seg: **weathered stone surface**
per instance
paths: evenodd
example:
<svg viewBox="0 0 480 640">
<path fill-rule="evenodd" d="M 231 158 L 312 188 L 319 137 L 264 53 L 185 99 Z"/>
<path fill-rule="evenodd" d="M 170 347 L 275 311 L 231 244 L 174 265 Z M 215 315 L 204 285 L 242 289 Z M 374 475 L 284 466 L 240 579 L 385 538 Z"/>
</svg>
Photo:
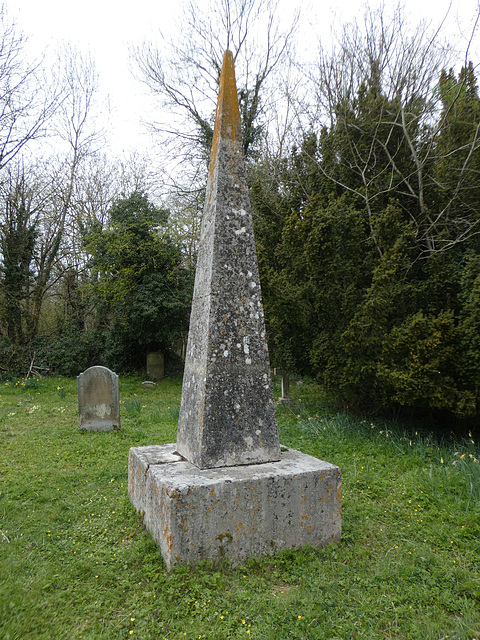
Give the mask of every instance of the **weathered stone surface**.
<svg viewBox="0 0 480 640">
<path fill-rule="evenodd" d="M 99 431 L 107 431 L 120 428 L 119 388 L 118 376 L 108 368 L 101 366 L 92 366 L 77 377 L 78 404 L 79 414 L 79 429 Z"/>
<path fill-rule="evenodd" d="M 151 352 L 147 354 L 147 374 L 155 380 L 159 380 L 164 377 L 165 370 L 164 355 L 162 352 Z"/>
<path fill-rule="evenodd" d="M 175 451 L 175 445 L 140 447 L 129 449 L 129 496 L 136 509 L 144 513 L 144 524 L 159 545 L 168 570 L 177 564 L 196 564 L 204 560 L 215 562 L 227 557 L 233 564 L 239 564 L 248 558 L 271 554 L 284 548 L 299 548 L 307 544 L 319 546 L 338 541 L 341 534 L 341 480 L 339 467 L 290 449 L 281 452 L 279 462 L 215 469 L 200 469 L 180 457 Z"/>
<path fill-rule="evenodd" d="M 279 460 L 280 454 L 274 401 L 271 382 L 250 204 L 241 145 L 241 129 L 232 53 L 226 52 L 221 76 L 207 191 L 198 257 L 177 437 L 177 450 L 200 469 Z"/>
<path fill-rule="evenodd" d="M 169 444 L 165 445 L 155 445 L 132 448 L 129 452 L 129 456 L 128 489 L 130 500 L 137 511 L 145 513 L 148 508 L 146 492 L 146 476 L 151 465 L 165 464 L 182 461 L 185 459 L 177 453 L 175 444 Z"/>
<path fill-rule="evenodd" d="M 143 381 L 141 385 L 142 389 L 151 390 L 155 389 L 156 387 L 156 383 L 152 381 Z"/>
</svg>

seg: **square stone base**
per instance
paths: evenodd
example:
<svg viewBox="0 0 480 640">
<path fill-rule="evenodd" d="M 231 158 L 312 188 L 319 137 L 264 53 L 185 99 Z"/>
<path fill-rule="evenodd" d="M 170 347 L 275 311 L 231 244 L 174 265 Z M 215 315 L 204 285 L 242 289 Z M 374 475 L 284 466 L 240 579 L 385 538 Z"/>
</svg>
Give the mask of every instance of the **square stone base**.
<svg viewBox="0 0 480 640">
<path fill-rule="evenodd" d="M 177 453 L 175 444 L 131 448 L 129 454 L 128 488 L 130 500 L 137 511 L 143 513 L 145 526 L 160 547 L 167 569 L 180 564 L 195 564 L 206 559 L 214 563 L 226 557 L 235 565 L 249 558 L 272 554 L 278 550 L 300 548 L 307 544 L 319 546 L 338 541 L 341 535 L 341 475 L 338 467 L 297 451 L 282 447 L 281 461 L 270 463 L 202 470 L 188 462 Z"/>
</svg>

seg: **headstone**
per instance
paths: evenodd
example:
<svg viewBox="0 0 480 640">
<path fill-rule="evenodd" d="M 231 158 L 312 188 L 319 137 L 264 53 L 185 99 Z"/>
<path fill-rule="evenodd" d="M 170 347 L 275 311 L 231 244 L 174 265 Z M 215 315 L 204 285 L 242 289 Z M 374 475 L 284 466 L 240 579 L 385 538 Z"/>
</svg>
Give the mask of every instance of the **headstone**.
<svg viewBox="0 0 480 640">
<path fill-rule="evenodd" d="M 151 352 L 147 354 L 147 374 L 154 380 L 159 380 L 164 377 L 164 372 L 165 368 L 164 363 L 164 354 L 161 352 Z"/>
<path fill-rule="evenodd" d="M 118 376 L 106 367 L 100 366 L 92 366 L 77 377 L 79 420 L 79 428 L 94 431 L 107 431 L 120 428 L 119 387 Z"/>
<path fill-rule="evenodd" d="M 180 564 L 196 564 L 205 560 L 216 562 L 226 558 L 236 565 L 251 557 L 266 555 L 285 548 L 299 548 L 307 544 L 318 546 L 339 540 L 341 533 L 341 474 L 337 466 L 279 445 L 249 201 L 241 143 L 240 120 L 232 53 L 226 51 L 221 75 L 206 199 L 199 250 L 176 444 L 131 447 L 129 454 L 128 484 L 131 503 L 144 515 L 143 523 L 160 547 L 167 569 Z"/>
<path fill-rule="evenodd" d="M 268 355 L 249 195 L 241 147 L 241 127 L 233 61 L 233 55 L 225 55 L 221 77 L 206 197 L 198 255 L 177 436 L 177 451 L 200 469 L 275 461 L 280 459 L 279 441 Z"/>
<path fill-rule="evenodd" d="M 156 383 L 152 381 L 143 381 L 141 385 L 142 389 L 151 390 L 155 389 L 156 387 Z"/>
</svg>

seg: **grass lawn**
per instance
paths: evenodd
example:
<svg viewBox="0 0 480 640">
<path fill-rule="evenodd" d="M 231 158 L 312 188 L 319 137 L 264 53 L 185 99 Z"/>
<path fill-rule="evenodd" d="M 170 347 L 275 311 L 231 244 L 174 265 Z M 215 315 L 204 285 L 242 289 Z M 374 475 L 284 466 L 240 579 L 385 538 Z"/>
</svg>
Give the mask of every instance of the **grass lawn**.
<svg viewBox="0 0 480 640">
<path fill-rule="evenodd" d="M 356 420 L 335 412 L 315 386 L 293 386 L 293 404 L 277 408 L 282 443 L 341 466 L 343 486 L 343 533 L 340 545 L 283 552 L 273 557 L 250 561 L 239 567 L 205 565 L 166 572 L 159 551 L 130 504 L 127 493 L 127 459 L 130 446 L 175 442 L 181 384 L 179 379 L 166 379 L 152 391 L 141 391 L 139 378 L 120 378 L 122 428 L 119 432 L 95 433 L 78 431 L 76 381 L 71 379 L 11 380 L 0 387 L 0 636 L 1 640 L 60 639 L 158 640 L 250 638 L 268 639 L 480 639 L 480 452 L 473 436 L 458 444 L 438 444 L 432 437 L 375 420 Z"/>
</svg>

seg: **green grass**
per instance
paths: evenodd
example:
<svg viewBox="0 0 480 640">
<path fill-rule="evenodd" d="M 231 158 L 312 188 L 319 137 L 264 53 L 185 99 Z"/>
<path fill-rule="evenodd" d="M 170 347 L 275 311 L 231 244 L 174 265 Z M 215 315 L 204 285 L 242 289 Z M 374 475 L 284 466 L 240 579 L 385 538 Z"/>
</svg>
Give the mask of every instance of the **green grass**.
<svg viewBox="0 0 480 640">
<path fill-rule="evenodd" d="M 262 639 L 466 639 L 480 638 L 480 477 L 479 450 L 473 437 L 458 445 L 438 443 L 431 435 L 405 431 L 400 424 L 355 419 L 336 412 L 314 385 L 292 386 L 293 404 L 277 407 L 282 443 L 341 466 L 343 485 L 343 534 L 340 544 L 318 549 L 288 551 L 234 568 L 228 565 L 181 568 L 167 574 L 159 551 L 129 503 L 127 492 L 127 457 L 130 446 L 174 442 L 181 388 L 180 380 L 163 380 L 153 391 L 141 390 L 139 378 L 122 378 L 120 384 L 122 430 L 108 433 L 79 432 L 78 428 L 76 382 L 70 379 L 13 380 L 0 388 L 0 639 L 5 640 L 143 639 L 148 640 L 257 638 Z"/>
</svg>

